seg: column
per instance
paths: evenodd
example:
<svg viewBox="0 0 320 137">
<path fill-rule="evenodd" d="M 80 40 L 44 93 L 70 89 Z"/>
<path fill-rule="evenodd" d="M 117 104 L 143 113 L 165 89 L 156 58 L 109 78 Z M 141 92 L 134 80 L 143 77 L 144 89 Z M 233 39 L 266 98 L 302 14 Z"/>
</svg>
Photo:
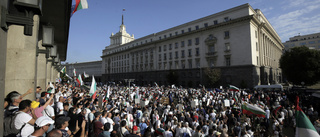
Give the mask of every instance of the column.
<svg viewBox="0 0 320 137">
<path fill-rule="evenodd" d="M 26 92 L 30 88 L 34 88 L 35 91 L 36 83 L 36 71 L 37 67 L 36 60 L 36 47 L 38 42 L 39 20 L 39 16 L 35 14 L 33 18 L 34 22 L 33 31 L 33 36 L 28 36 L 24 35 L 24 26 L 16 25 L 10 25 L 7 34 L 7 48 L 6 63 L 4 64 L 6 68 L 5 75 L 5 85 L 4 92 L 5 90 L 5 95 L 12 91 L 17 91 L 22 94 Z M 31 100 L 35 99 L 34 93 L 26 96 L 24 99 L 31 99 Z"/>
</svg>

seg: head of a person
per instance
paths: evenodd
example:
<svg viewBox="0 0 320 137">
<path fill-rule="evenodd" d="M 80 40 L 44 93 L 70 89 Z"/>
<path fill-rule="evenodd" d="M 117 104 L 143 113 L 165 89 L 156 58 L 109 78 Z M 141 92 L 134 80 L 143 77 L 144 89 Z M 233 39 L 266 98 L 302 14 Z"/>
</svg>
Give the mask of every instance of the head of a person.
<svg viewBox="0 0 320 137">
<path fill-rule="evenodd" d="M 104 129 L 105 131 L 109 131 L 111 126 L 111 124 L 107 122 L 107 123 L 104 124 Z"/>
<path fill-rule="evenodd" d="M 98 111 L 94 113 L 95 118 L 98 119 L 101 117 L 102 113 Z"/>
<path fill-rule="evenodd" d="M 42 89 L 41 88 L 40 86 L 37 86 L 36 91 L 38 93 L 40 93 Z"/>
<path fill-rule="evenodd" d="M 35 126 L 36 130 L 40 130 L 40 129 L 45 131 L 46 132 L 49 128 L 51 124 L 54 124 L 54 120 L 51 119 L 51 118 L 44 116 L 42 116 L 38 118 L 35 122 Z"/>
<path fill-rule="evenodd" d="M 70 117 L 61 116 L 57 118 L 56 121 L 55 125 L 56 129 L 65 129 L 67 126 L 68 128 Z"/>
<path fill-rule="evenodd" d="M 22 100 L 21 93 L 20 95 L 17 91 L 16 93 L 12 93 L 10 96 L 11 103 L 20 103 Z"/>
<path fill-rule="evenodd" d="M 122 120 L 120 124 L 121 127 L 125 127 L 126 125 L 126 121 L 124 120 Z"/>
<path fill-rule="evenodd" d="M 133 133 L 136 134 L 140 133 L 140 130 L 138 126 L 133 126 Z"/>
<path fill-rule="evenodd" d="M 69 109 L 69 104 L 67 103 L 63 103 L 63 107 L 65 111 L 68 111 Z"/>
<path fill-rule="evenodd" d="M 75 115 L 76 111 L 77 110 L 73 107 L 71 107 L 68 112 L 68 115 Z"/>
<path fill-rule="evenodd" d="M 81 115 L 85 116 L 87 112 L 87 110 L 86 109 L 82 109 L 81 111 Z"/>
<path fill-rule="evenodd" d="M 27 99 L 28 100 L 22 100 L 19 105 L 19 110 L 22 111 L 29 112 L 31 109 L 31 105 L 32 101 Z"/>
<path fill-rule="evenodd" d="M 66 99 L 62 96 L 59 97 L 59 102 L 64 102 L 65 100 Z"/>
<path fill-rule="evenodd" d="M 41 92 L 40 97 L 44 97 L 48 94 L 45 94 L 48 92 Z"/>
</svg>

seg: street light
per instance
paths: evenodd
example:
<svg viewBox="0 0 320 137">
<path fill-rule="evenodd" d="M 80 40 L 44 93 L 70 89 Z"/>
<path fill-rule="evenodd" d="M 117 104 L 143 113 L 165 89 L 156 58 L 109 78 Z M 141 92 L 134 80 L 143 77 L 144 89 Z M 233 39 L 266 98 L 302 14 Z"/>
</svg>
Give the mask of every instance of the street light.
<svg viewBox="0 0 320 137">
<path fill-rule="evenodd" d="M 42 46 L 45 47 L 53 47 L 54 43 L 54 30 L 53 26 L 49 25 L 48 26 L 44 25 L 43 24 L 42 31 Z"/>
</svg>

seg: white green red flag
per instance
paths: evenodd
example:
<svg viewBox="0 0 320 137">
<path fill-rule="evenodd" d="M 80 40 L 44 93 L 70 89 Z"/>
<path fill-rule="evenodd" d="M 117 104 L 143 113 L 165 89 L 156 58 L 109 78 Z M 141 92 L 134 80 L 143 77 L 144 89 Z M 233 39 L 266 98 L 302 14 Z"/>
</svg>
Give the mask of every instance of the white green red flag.
<svg viewBox="0 0 320 137">
<path fill-rule="evenodd" d="M 264 110 L 256 106 L 249 104 L 246 102 L 244 103 L 243 103 L 241 107 L 242 111 L 243 114 L 252 115 L 252 114 L 257 116 L 260 117 L 265 117 L 266 113 Z"/>
<path fill-rule="evenodd" d="M 73 72 L 73 76 L 76 76 L 76 69 L 74 68 Z"/>
<path fill-rule="evenodd" d="M 109 99 L 110 95 L 110 86 L 108 86 L 107 93 L 106 94 L 106 98 Z"/>
<path fill-rule="evenodd" d="M 274 114 L 277 114 L 277 111 L 281 109 L 279 108 L 283 108 L 282 107 L 279 103 L 276 107 L 275 105 L 274 112 Z"/>
<path fill-rule="evenodd" d="M 84 78 L 88 78 L 90 76 L 84 72 Z"/>
<path fill-rule="evenodd" d="M 77 11 L 83 9 L 88 9 L 88 4 L 87 0 L 76 0 L 76 3 L 74 9 L 72 13 L 73 14 Z"/>
<path fill-rule="evenodd" d="M 53 82 L 50 82 L 48 91 L 46 92 L 49 93 L 55 93 L 55 88 L 52 83 Z"/>
<path fill-rule="evenodd" d="M 296 114 L 295 118 L 296 120 L 296 137 L 320 137 L 315 128 L 309 119 L 304 113 L 301 108 L 300 108 L 298 104 L 299 104 L 299 97 L 297 97 Z"/>
<path fill-rule="evenodd" d="M 97 88 L 96 86 L 97 86 L 96 82 L 94 78 L 94 76 L 92 76 L 92 82 L 91 87 L 89 93 L 89 94 L 92 98 L 93 96 L 96 92 Z"/>
<path fill-rule="evenodd" d="M 239 88 L 235 86 L 231 85 L 230 84 L 229 90 L 232 91 L 239 91 Z"/>
<path fill-rule="evenodd" d="M 76 80 L 78 82 L 79 86 L 82 86 L 83 84 L 82 78 L 80 73 Z"/>
<path fill-rule="evenodd" d="M 64 66 L 61 70 L 60 72 L 63 74 L 67 73 L 66 72 L 66 67 Z"/>
</svg>

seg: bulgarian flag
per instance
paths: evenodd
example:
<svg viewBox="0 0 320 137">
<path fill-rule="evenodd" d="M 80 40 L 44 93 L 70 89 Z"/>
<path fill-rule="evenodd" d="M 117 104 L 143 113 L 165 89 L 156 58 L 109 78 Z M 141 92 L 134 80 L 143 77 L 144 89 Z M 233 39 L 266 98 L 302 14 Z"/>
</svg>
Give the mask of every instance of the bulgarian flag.
<svg viewBox="0 0 320 137">
<path fill-rule="evenodd" d="M 76 69 L 74 68 L 73 72 L 73 76 L 76 76 Z"/>
<path fill-rule="evenodd" d="M 232 91 L 239 91 L 239 88 L 235 87 L 237 86 L 230 85 L 229 90 Z"/>
<path fill-rule="evenodd" d="M 236 95 L 233 97 L 233 100 L 237 103 L 238 103 L 238 99 Z"/>
<path fill-rule="evenodd" d="M 66 72 L 66 67 L 64 66 L 61 70 L 60 72 L 63 74 L 67 73 Z"/>
<path fill-rule="evenodd" d="M 79 86 L 82 86 L 83 84 L 82 78 L 80 73 L 78 77 L 76 80 L 79 84 Z"/>
<path fill-rule="evenodd" d="M 253 114 L 259 117 L 265 117 L 266 113 L 264 110 L 256 106 L 254 106 L 245 102 L 246 103 L 243 103 L 241 107 L 242 109 L 242 113 L 245 114 L 249 115 Z"/>
<path fill-rule="evenodd" d="M 282 106 L 278 104 L 275 108 L 274 110 L 274 114 L 277 114 L 277 111 L 281 109 L 279 108 L 282 108 Z"/>
<path fill-rule="evenodd" d="M 49 87 L 47 93 L 55 93 L 55 88 L 52 83 L 53 82 L 50 82 Z"/>
<path fill-rule="evenodd" d="M 74 9 L 72 13 L 73 14 L 77 11 L 83 9 L 88 9 L 88 4 L 87 0 L 76 0 L 76 3 Z"/>
<path fill-rule="evenodd" d="M 214 97 L 214 94 L 212 90 L 210 90 L 210 94 Z"/>
<path fill-rule="evenodd" d="M 299 106 L 299 98 L 297 95 L 296 115 L 295 117 L 296 121 L 296 137 L 320 137 L 315 128 L 309 119 L 304 113 L 300 107 Z"/>
<path fill-rule="evenodd" d="M 97 87 L 95 86 L 97 86 L 96 82 L 94 78 L 94 76 L 92 76 L 92 81 L 91 88 L 90 89 L 89 94 L 94 100 L 96 96 L 96 94 Z"/>
</svg>

